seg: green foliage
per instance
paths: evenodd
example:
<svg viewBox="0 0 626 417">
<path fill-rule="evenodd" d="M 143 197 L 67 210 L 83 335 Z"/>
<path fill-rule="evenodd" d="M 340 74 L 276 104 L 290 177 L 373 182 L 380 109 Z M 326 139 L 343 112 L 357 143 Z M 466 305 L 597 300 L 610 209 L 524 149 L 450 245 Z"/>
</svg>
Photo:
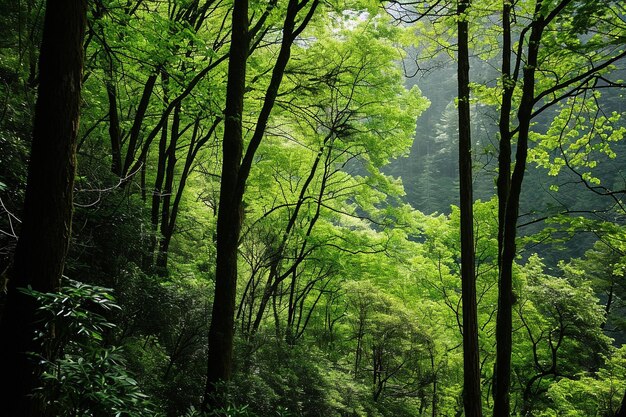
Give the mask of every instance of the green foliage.
<svg viewBox="0 0 626 417">
<path fill-rule="evenodd" d="M 446 14 L 440 19 L 425 18 L 404 27 L 392 19 L 405 12 L 408 20 L 434 3 L 395 4 L 387 15 L 376 1 L 324 2 L 296 43 L 245 190 L 241 241 L 234 380 L 218 388 L 226 406 L 207 415 L 262 417 L 400 417 L 461 415 L 463 368 L 460 264 L 454 67 L 456 18 L 448 3 L 429 12 Z M 102 0 L 90 3 L 72 245 L 65 271 L 70 277 L 88 277 L 89 285 L 73 281 L 58 294 L 30 293 L 41 302 L 47 333 L 40 335 L 52 359 L 45 361 L 44 382 L 38 393 L 57 416 L 200 416 L 206 365 L 206 335 L 212 303 L 223 128 L 219 120 L 223 112 L 232 2 Z M 624 128 L 622 98 L 607 88 L 601 96 L 596 89 L 620 74 L 616 64 L 583 84 L 584 94 L 567 96 L 568 89 L 557 89 L 534 104 L 536 109 L 554 100 L 556 110 L 535 115 L 530 160 L 538 169 L 527 170 L 523 208 L 530 216 L 514 271 L 515 310 L 512 402 L 520 413 L 539 416 L 604 416 L 613 412 L 624 391 L 625 261 L 622 196 L 595 202 L 573 190 L 581 181 L 600 194 L 623 189 L 622 169 Z M 523 80 L 500 79 L 497 69 L 501 53 L 500 4 L 476 0 L 466 15 L 472 35 L 472 128 L 475 180 L 474 214 L 481 369 L 486 413 L 492 388 L 495 320 L 497 313 L 497 201 L 493 197 L 500 98 L 504 86 L 514 86 L 514 109 L 518 108 Z M 36 48 L 43 1 L 0 2 L 0 199 L 18 219 L 24 189 L 35 86 Z M 574 1 L 545 29 L 537 74 L 537 94 L 578 75 L 624 47 L 623 22 L 610 12 L 617 2 Z M 275 62 L 287 1 L 250 3 L 251 27 L 257 29 L 248 63 L 243 136 L 251 138 Z M 122 149 L 139 169 L 122 178 L 112 171 L 111 106 L 116 105 Z M 153 264 L 177 191 L 183 190 L 165 270 L 156 271 Z M 414 44 L 428 76 L 406 80 L 400 61 L 411 71 L 408 54 Z M 516 35 L 531 21 L 535 1 L 516 1 Z M 0 234 L 1 273 L 8 263 L 15 240 L 13 232 Z M 138 107 L 148 79 L 157 76 L 142 119 Z M 600 223 L 588 217 L 553 216 L 569 209 L 603 217 Z M 1 214 L 0 231 L 17 230 L 17 219 Z M 200 137 L 207 140 L 197 148 L 183 179 L 183 166 Z M 158 169 L 166 167 L 172 184 L 158 183 Z M 130 147 L 132 126 L 136 127 L 137 150 Z M 164 112 L 180 97 L 180 112 Z M 542 14 L 557 3 L 544 0 Z"/>
<path fill-rule="evenodd" d="M 0 4 L 1 15 L 0 20 L 0 200 L 0 270 L 4 270 L 9 265 L 16 238 L 15 234 L 21 215 L 26 179 L 31 137 L 32 119 L 34 113 L 35 93 L 33 82 L 36 75 L 37 45 L 39 41 L 41 25 L 41 1 L 32 1 L 20 3 L 4 0 Z"/>
<path fill-rule="evenodd" d="M 553 382 L 558 382 L 562 376 L 572 377 L 581 370 L 589 372 L 599 368 L 603 364 L 602 355 L 609 352 L 610 341 L 602 332 L 602 324 L 605 319 L 604 311 L 590 285 L 590 281 L 583 272 L 563 263 L 560 266 L 562 276 L 551 276 L 544 272 L 544 265 L 537 255 L 532 255 L 524 267 L 524 284 L 521 288 L 517 302 L 517 312 L 523 331 L 517 334 L 518 340 L 516 347 L 519 351 L 516 372 L 521 383 L 522 399 L 522 409 L 528 411 L 541 409 L 549 403 L 548 398 L 543 397 L 543 393 L 549 390 Z M 524 355 L 523 352 L 532 352 L 532 355 Z"/>
<path fill-rule="evenodd" d="M 106 415 L 136 417 L 158 415 L 139 387 L 135 379 L 130 376 L 119 347 L 109 345 L 106 341 L 111 330 L 115 327 L 103 314 L 109 315 L 119 308 L 107 289 L 70 280 L 58 293 L 41 293 L 31 290 L 25 290 L 26 293 L 36 298 L 45 324 L 45 332 L 37 336 L 52 359 L 42 357 L 43 374 L 42 385 L 36 392 L 36 396 L 41 396 L 48 411 L 57 416 L 77 417 Z"/>
<path fill-rule="evenodd" d="M 621 122 L 621 115 L 616 112 L 608 116 L 598 115 L 599 109 L 597 102 L 600 93 L 596 93 L 595 97 L 570 99 L 560 105 L 560 111 L 554 118 L 550 126 L 545 134 L 534 133 L 531 139 L 538 143 L 532 150 L 530 160 L 541 167 L 547 168 L 550 176 L 557 176 L 562 169 L 568 168 L 577 172 L 581 179 L 592 186 L 602 185 L 601 178 L 594 174 L 594 170 L 603 159 L 613 159 L 617 156 L 614 150 L 615 144 L 623 139 L 626 129 Z M 558 190 L 558 186 L 553 185 L 551 189 Z"/>
<path fill-rule="evenodd" d="M 626 297 L 626 282 L 623 275 L 625 270 L 622 231 L 618 229 L 603 235 L 601 240 L 595 243 L 593 247 L 587 251 L 583 257 L 572 262 L 573 266 L 590 279 L 592 287 L 601 299 L 604 306 L 605 314 L 604 320 L 602 325 L 608 335 L 614 339 L 617 346 L 623 345 L 625 341 L 626 317 L 626 305 L 624 301 Z"/>
<path fill-rule="evenodd" d="M 248 404 L 247 412 L 252 416 L 318 416 L 333 415 L 333 409 L 328 401 L 333 389 L 332 381 L 325 377 L 332 366 L 317 349 L 303 346 L 289 346 L 283 343 L 275 343 L 269 342 L 251 354 L 249 345 L 238 346 L 237 351 L 240 356 L 240 371 L 234 381 L 224 389 L 231 404 Z"/>
<path fill-rule="evenodd" d="M 549 387 L 547 395 L 552 402 L 552 406 L 540 415 L 565 415 L 575 417 L 599 417 L 613 414 L 619 405 L 626 389 L 625 379 L 626 371 L 625 346 L 617 350 L 613 350 L 609 356 L 605 358 L 605 365 L 595 373 L 581 374 L 574 378 L 564 378 Z"/>
<path fill-rule="evenodd" d="M 124 280 L 118 288 L 120 305 L 124 308 L 118 316 L 117 321 L 124 330 L 126 335 L 122 340 L 127 366 L 135 375 L 145 393 L 170 415 L 180 415 L 192 404 L 196 404 L 202 395 L 204 387 L 203 381 L 206 364 L 206 334 L 208 327 L 207 318 L 211 305 L 207 299 L 212 290 L 204 284 L 185 280 L 178 282 L 159 282 L 156 277 L 143 274 L 137 269 L 124 276 Z"/>
</svg>

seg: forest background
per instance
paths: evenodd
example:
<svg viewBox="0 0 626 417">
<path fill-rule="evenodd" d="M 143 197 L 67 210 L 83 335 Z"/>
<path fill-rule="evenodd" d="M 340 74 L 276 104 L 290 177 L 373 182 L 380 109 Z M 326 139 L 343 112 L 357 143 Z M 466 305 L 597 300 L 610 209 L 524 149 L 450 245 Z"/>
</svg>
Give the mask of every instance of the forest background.
<svg viewBox="0 0 626 417">
<path fill-rule="evenodd" d="M 13 384 L 0 395 L 8 416 L 481 416 L 625 416 L 626 398 L 624 173 L 626 8 L 620 1 L 560 0 L 393 2 L 293 0 L 245 1 L 191 0 L 1 1 L 0 25 L 0 271 L 7 290 L 2 297 L 0 370 Z M 61 80 L 53 82 L 57 61 Z"/>
</svg>

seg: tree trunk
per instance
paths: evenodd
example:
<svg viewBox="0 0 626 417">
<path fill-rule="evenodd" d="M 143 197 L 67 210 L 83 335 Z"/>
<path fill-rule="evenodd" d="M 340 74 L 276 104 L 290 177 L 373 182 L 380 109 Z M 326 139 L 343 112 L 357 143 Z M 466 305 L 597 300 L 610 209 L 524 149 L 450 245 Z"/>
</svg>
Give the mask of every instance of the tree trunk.
<svg viewBox="0 0 626 417">
<path fill-rule="evenodd" d="M 499 166 L 497 183 L 498 203 L 498 266 L 499 270 L 498 289 L 498 306 L 496 323 L 496 357 L 494 373 L 494 387 L 493 391 L 494 403 L 494 417 L 510 415 L 509 393 L 510 385 L 510 360 L 512 345 L 512 309 L 511 305 L 512 293 L 512 281 L 506 278 L 509 274 L 502 274 L 502 257 L 504 245 L 504 232 L 505 218 L 510 188 L 511 156 L 511 144 L 510 123 L 514 85 L 511 72 L 511 50 L 512 46 L 511 33 L 511 4 L 505 0 L 503 4 L 503 44 L 502 77 L 503 88 L 502 103 L 500 111 L 499 128 L 500 135 L 498 160 Z"/>
<path fill-rule="evenodd" d="M 513 264 L 516 254 L 516 235 L 521 191 L 526 165 L 528 149 L 528 139 L 534 100 L 535 76 L 539 49 L 544 26 L 544 22 L 540 12 L 541 2 L 536 2 L 535 19 L 531 25 L 531 32 L 528 42 L 526 62 L 523 71 L 523 78 L 522 97 L 517 114 L 518 124 L 517 145 L 514 168 L 510 180 L 506 178 L 501 180 L 508 182 L 507 193 L 499 189 L 499 196 L 501 208 L 499 227 L 499 283 L 498 306 L 496 329 L 496 359 L 494 387 L 494 417 L 508 417 L 510 413 L 510 388 L 512 344 Z M 511 136 L 510 129 L 506 135 L 509 157 L 510 159 L 510 140 Z"/>
<path fill-rule="evenodd" d="M 460 207 L 461 263 L 463 326 L 464 378 L 464 408 L 466 417 L 482 417 L 482 405 L 480 387 L 480 370 L 478 336 L 477 312 L 476 305 L 474 237 L 473 230 L 473 199 L 470 115 L 469 62 L 468 39 L 468 24 L 467 17 L 463 16 L 470 5 L 470 0 L 460 0 L 458 4 L 457 13 L 459 17 L 458 24 L 458 92 L 459 144 Z"/>
<path fill-rule="evenodd" d="M 157 78 L 157 74 L 156 73 L 149 76 L 144 87 L 142 95 L 136 111 L 133 124 L 130 131 L 130 135 L 127 148 L 122 171 L 122 178 L 135 173 L 130 171 L 137 149 L 141 128 Z M 142 154 L 139 159 L 142 160 L 146 157 Z"/>
<path fill-rule="evenodd" d="M 18 288 L 30 286 L 39 292 L 55 292 L 59 288 L 71 233 L 72 202 L 75 171 L 75 151 L 78 128 L 83 58 L 83 43 L 86 21 L 86 0 L 47 0 L 39 67 L 39 88 L 34 121 L 33 137 L 28 176 L 22 227 L 10 276 L 7 301 L 0 328 L 2 343 L 0 347 L 0 373 L 7 384 L 0 391 L 0 401 L 4 415 L 15 417 L 43 415 L 42 407 L 29 396 L 38 383 L 37 361 L 26 352 L 42 353 L 40 343 L 33 340 L 36 331 L 42 331 L 42 324 L 36 322 L 37 305 L 34 299 L 21 293 Z"/>
<path fill-rule="evenodd" d="M 625 393 L 620 406 L 615 413 L 615 416 L 613 417 L 626 417 L 626 391 Z"/>
<path fill-rule="evenodd" d="M 110 77 L 106 82 L 106 87 L 109 104 L 109 131 L 111 146 L 111 154 L 112 158 L 111 167 L 111 171 L 118 176 L 121 176 L 122 164 L 121 154 L 122 142 L 121 131 L 117 105 L 117 90 L 113 80 L 112 71 L 109 77 Z"/>
<path fill-rule="evenodd" d="M 209 345 L 205 393 L 203 401 L 203 409 L 207 411 L 221 405 L 216 393 L 216 384 L 230 379 L 232 366 L 232 356 L 237 270 L 237 250 L 242 218 L 241 199 L 236 198 L 236 190 L 243 149 L 242 124 L 246 67 L 249 46 L 248 23 L 248 0 L 237 0 L 234 4 L 232 19 L 232 37 L 228 73 L 223 145 L 223 160 L 217 226 L 217 251 L 215 293 L 208 339 Z"/>
<path fill-rule="evenodd" d="M 313 0 L 311 6 L 296 29 L 295 22 L 299 11 L 303 10 L 309 0 L 289 0 L 283 27 L 281 45 L 262 107 L 256 122 L 256 127 L 242 160 L 243 146 L 242 130 L 243 102 L 245 91 L 245 73 L 249 47 L 248 18 L 248 0 L 236 0 L 233 8 L 232 25 L 232 34 L 227 85 L 223 149 L 223 159 L 219 206 L 217 223 L 216 272 L 215 294 L 209 336 L 207 380 L 203 405 L 204 410 L 220 405 L 215 394 L 216 383 L 230 380 L 232 365 L 232 348 L 233 344 L 237 272 L 237 251 L 243 214 L 242 203 L 246 184 L 256 152 L 264 135 L 271 112 L 274 105 L 291 52 L 291 46 L 297 35 L 302 32 L 314 14 L 320 0 Z"/>
<path fill-rule="evenodd" d="M 155 265 L 157 273 L 162 276 L 167 276 L 167 265 L 169 246 L 173 232 L 173 225 L 170 220 L 171 218 L 170 214 L 172 197 L 176 162 L 177 164 L 176 150 L 180 136 L 180 120 L 181 106 L 179 103 L 175 108 L 172 123 L 170 138 L 170 142 L 166 152 L 167 163 L 166 167 L 161 208 L 161 240 L 159 246 Z"/>
<path fill-rule="evenodd" d="M 601 323 L 600 327 L 603 331 L 605 329 L 608 322 L 610 313 L 611 313 L 611 309 L 613 301 L 614 291 L 615 282 L 616 281 L 612 281 L 607 296 L 607 301 L 605 305 L 605 320 Z M 610 279 L 614 280 L 616 277 L 612 275 Z"/>
<path fill-rule="evenodd" d="M 151 231 L 149 245 L 144 256 L 143 266 L 145 270 L 154 270 L 155 256 L 157 245 L 159 241 L 159 223 L 161 206 L 161 202 L 163 194 L 163 184 L 165 176 L 167 151 L 168 131 L 168 123 L 169 119 L 165 118 L 162 123 L 161 134 L 158 146 L 158 150 L 157 167 L 151 199 Z M 161 75 L 164 107 L 167 108 L 169 101 L 169 91 L 168 87 L 169 79 L 168 73 L 162 70 Z"/>
</svg>

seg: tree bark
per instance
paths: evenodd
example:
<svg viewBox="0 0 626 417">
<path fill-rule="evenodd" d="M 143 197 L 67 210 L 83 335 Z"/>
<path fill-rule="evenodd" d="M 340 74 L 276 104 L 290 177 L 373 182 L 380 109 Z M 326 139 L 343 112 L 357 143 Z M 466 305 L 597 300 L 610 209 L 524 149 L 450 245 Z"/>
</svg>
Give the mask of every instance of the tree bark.
<svg viewBox="0 0 626 417">
<path fill-rule="evenodd" d="M 510 413 L 510 388 L 512 344 L 513 264 L 516 254 L 516 236 L 521 190 L 526 167 L 528 148 L 528 140 L 534 102 L 535 74 L 537 66 L 539 49 L 545 23 L 540 11 L 542 2 L 537 0 L 527 48 L 527 56 L 523 71 L 523 83 L 521 100 L 517 114 L 518 123 L 517 145 L 514 168 L 510 180 L 506 178 L 501 180 L 508 182 L 507 193 L 499 191 L 500 200 L 504 199 L 499 226 L 499 281 L 498 308 L 496 328 L 496 356 L 494 398 L 494 417 L 508 417 Z M 508 149 L 510 159 L 510 140 L 512 136 L 509 129 L 506 138 L 509 142 L 504 144 Z"/>
<path fill-rule="evenodd" d="M 141 128 L 150 100 L 157 79 L 157 75 L 156 73 L 149 76 L 144 87 L 142 95 L 136 111 L 134 121 L 130 131 L 130 135 L 127 148 L 122 171 L 122 177 L 125 177 L 133 173 L 131 170 L 131 166 L 137 150 L 139 138 L 141 132 Z M 142 154 L 138 159 L 143 160 L 145 156 Z"/>
<path fill-rule="evenodd" d="M 473 228 L 473 195 L 472 172 L 471 135 L 469 72 L 468 21 L 465 15 L 470 4 L 470 0 L 459 0 L 457 9 L 458 21 L 458 71 L 457 75 L 458 81 L 459 156 L 460 196 L 461 271 L 462 287 L 464 378 L 464 408 L 466 417 L 482 417 L 482 405 L 480 385 L 480 370 L 478 336 L 477 310 L 476 305 L 474 237 Z"/>
<path fill-rule="evenodd" d="M 206 410 L 220 406 L 216 393 L 216 384 L 230 379 L 232 368 L 232 353 L 234 330 L 238 245 L 243 215 L 242 204 L 246 184 L 256 151 L 261 143 L 273 107 L 291 54 L 291 46 L 297 35 L 301 33 L 311 19 L 320 0 L 313 0 L 309 9 L 296 28 L 296 20 L 299 12 L 305 8 L 309 0 L 289 0 L 283 26 L 281 45 L 262 107 L 256 122 L 256 127 L 243 157 L 242 120 L 245 89 L 245 75 L 250 39 L 248 27 L 248 0 L 235 0 L 232 18 L 232 34 L 228 75 L 224 126 L 223 159 L 217 226 L 217 245 L 215 294 L 209 336 L 207 379 L 202 408 Z"/>
<path fill-rule="evenodd" d="M 161 207 L 161 238 L 159 246 L 155 265 L 157 273 L 163 276 L 167 276 L 167 265 L 169 246 L 173 231 L 173 224 L 169 221 L 171 220 L 170 213 L 176 164 L 177 163 L 176 150 L 180 136 L 180 126 L 181 106 L 180 104 L 175 107 L 172 123 L 170 138 L 170 142 L 165 155 L 167 160 Z"/>
<path fill-rule="evenodd" d="M 626 417 L 626 391 L 625 393 L 620 406 L 615 413 L 615 416 L 613 417 Z"/>
<path fill-rule="evenodd" d="M 43 415 L 43 407 L 29 396 L 38 385 L 39 372 L 36 359 L 26 353 L 42 354 L 40 343 L 33 340 L 36 331 L 44 331 L 36 316 L 37 305 L 34 299 L 20 292 L 19 288 L 30 286 L 39 292 L 55 292 L 59 288 L 70 238 L 75 161 L 76 138 L 78 130 L 83 57 L 83 41 L 85 32 L 87 3 L 83 0 L 47 0 L 39 67 L 39 87 L 35 113 L 33 135 L 22 226 L 9 281 L 7 302 L 0 326 L 2 341 L 0 348 L 0 374 L 7 383 L 0 392 L 3 415 L 15 417 Z"/>
<path fill-rule="evenodd" d="M 109 104 L 109 133 L 111 145 L 111 154 L 112 158 L 111 167 L 111 171 L 118 176 L 121 176 L 122 164 L 121 152 L 122 146 L 122 139 L 117 103 L 117 90 L 111 73 L 110 79 L 106 81 L 106 87 Z"/>
<path fill-rule="evenodd" d="M 498 206 L 498 267 L 501 272 L 504 235 L 505 216 L 510 186 L 511 158 L 511 148 L 510 119 L 514 86 L 511 71 L 511 4 L 507 1 L 503 1 L 503 42 L 502 75 L 503 91 L 499 122 L 499 131 L 500 135 L 498 161 L 499 167 L 497 182 Z M 494 417 L 509 416 L 510 362 L 511 349 L 512 311 L 511 305 L 512 283 L 508 280 L 504 280 L 499 273 L 498 286 L 498 306 L 496 324 L 496 357 L 493 381 Z"/>
<path fill-rule="evenodd" d="M 236 0 L 233 7 L 231 45 L 228 72 L 223 145 L 223 158 L 217 226 L 217 251 L 215 292 L 208 341 L 209 345 L 205 393 L 202 407 L 206 411 L 222 406 L 216 392 L 218 382 L 229 380 L 231 376 L 237 270 L 237 250 L 242 218 L 242 199 L 235 196 L 243 149 L 242 122 L 246 81 L 245 79 L 249 45 L 248 22 L 248 0 Z"/>
</svg>

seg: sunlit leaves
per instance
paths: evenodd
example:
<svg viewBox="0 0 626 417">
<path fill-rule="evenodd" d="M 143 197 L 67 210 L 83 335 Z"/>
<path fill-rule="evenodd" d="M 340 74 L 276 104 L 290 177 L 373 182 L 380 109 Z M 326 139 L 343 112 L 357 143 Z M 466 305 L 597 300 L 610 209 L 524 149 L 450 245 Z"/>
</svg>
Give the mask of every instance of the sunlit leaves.
<svg viewBox="0 0 626 417">
<path fill-rule="evenodd" d="M 542 414 L 542 416 L 557 415 L 565 415 L 575 417 L 581 417 L 607 415 L 611 415 L 619 405 L 625 389 L 624 381 L 626 374 L 625 348 L 623 347 L 609 354 L 606 361 L 607 366 L 594 373 L 584 373 L 571 377 L 564 378 L 549 387 L 547 395 L 552 402 L 551 407 Z"/>
<path fill-rule="evenodd" d="M 550 175 L 557 176 L 564 167 L 579 172 L 583 180 L 590 184 L 599 185 L 602 181 L 594 175 L 594 169 L 602 159 L 613 159 L 617 156 L 613 148 L 615 143 L 622 140 L 626 132 L 626 128 L 621 121 L 621 115 L 616 112 L 606 116 L 600 109 L 597 101 L 598 97 L 597 92 L 595 97 L 572 98 L 559 105 L 559 109 L 545 133 L 533 132 L 530 139 L 536 143 L 530 152 L 529 160 L 541 167 L 547 168 Z"/>
</svg>

